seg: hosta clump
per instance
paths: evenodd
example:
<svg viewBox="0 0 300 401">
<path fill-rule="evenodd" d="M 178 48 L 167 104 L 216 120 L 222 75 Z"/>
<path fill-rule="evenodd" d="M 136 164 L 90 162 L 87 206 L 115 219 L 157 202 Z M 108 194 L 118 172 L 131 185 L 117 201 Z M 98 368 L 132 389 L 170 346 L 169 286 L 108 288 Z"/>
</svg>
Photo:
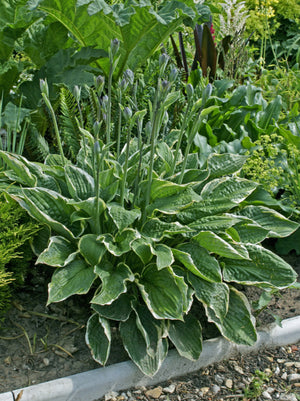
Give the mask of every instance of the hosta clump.
<svg viewBox="0 0 300 401">
<path fill-rule="evenodd" d="M 112 131 L 108 118 L 102 133 L 101 121 L 96 121 L 93 134 L 79 125 L 82 137 L 76 165 L 65 158 L 62 146 L 58 146 L 61 155 L 50 154 L 43 164 L 30 162 L 21 156 L 0 151 L 0 156 L 8 167 L 4 175 L 15 184 L 8 187 L 7 193 L 14 199 L 33 217 L 48 228 L 50 234 L 44 246 L 40 243 L 37 263 L 56 267 L 49 285 L 48 303 L 62 301 L 75 294 L 89 294 L 91 305 L 91 315 L 87 322 L 86 341 L 96 361 L 105 365 L 109 356 L 111 344 L 111 327 L 117 325 L 125 348 L 131 358 L 144 373 L 151 376 L 157 372 L 168 352 L 169 342 L 173 343 L 181 356 L 194 360 L 199 357 L 202 347 L 202 328 L 200 322 L 213 322 L 223 336 L 237 343 L 250 345 L 256 341 L 255 322 L 245 295 L 237 288 L 239 284 L 254 285 L 270 290 L 287 287 L 296 281 L 296 272 L 280 258 L 260 245 L 265 238 L 289 236 L 299 225 L 287 219 L 279 213 L 264 206 L 255 204 L 257 183 L 235 176 L 246 160 L 245 156 L 230 154 L 212 154 L 201 168 L 198 154 L 190 152 L 194 137 L 204 124 L 206 116 L 215 110 L 216 106 L 205 107 L 206 98 L 210 97 L 211 87 L 206 88 L 200 102 L 193 99 L 193 90 L 189 91 L 185 112 L 174 146 L 170 148 L 159 135 L 165 113 L 181 94 L 172 90 L 172 80 L 159 79 L 156 94 L 151 104 L 150 121 L 143 127 L 144 109 L 132 113 L 128 108 L 124 115 L 126 139 L 117 131 L 116 150 L 109 140 Z M 42 86 L 44 100 L 51 112 L 45 81 Z M 148 132 L 149 140 L 144 142 L 140 131 Z M 55 125 L 58 145 L 60 141 L 59 128 Z M 138 138 L 131 138 L 137 125 Z M 108 140 L 106 144 L 101 140 L 105 136 Z"/>
<path fill-rule="evenodd" d="M 92 314 L 87 323 L 86 340 L 95 359 L 102 364 L 106 363 L 110 351 L 111 339 L 110 325 L 118 321 L 120 334 L 128 354 L 144 373 L 151 376 L 158 370 L 167 354 L 170 340 L 182 356 L 196 360 L 201 353 L 202 335 L 199 315 L 194 311 L 193 304 L 202 303 L 208 321 L 215 323 L 222 335 L 233 342 L 250 345 L 256 341 L 255 323 L 246 296 L 236 288 L 236 284 L 254 285 L 271 289 L 289 286 L 296 280 L 296 273 L 280 258 L 259 244 L 264 238 L 287 236 L 299 226 L 273 210 L 247 202 L 247 198 L 256 191 L 257 183 L 235 177 L 234 172 L 240 169 L 245 158 L 238 155 L 212 155 L 204 169 L 197 172 L 202 179 L 181 184 L 157 176 L 152 180 L 149 204 L 143 221 L 145 195 L 142 190 L 138 203 L 133 208 L 129 199 L 122 207 L 119 202 L 122 166 L 112 157 L 107 154 L 100 167 L 100 186 L 95 188 L 96 177 L 91 174 L 93 149 L 85 146 L 85 156 L 75 165 L 67 161 L 63 168 L 60 157 L 49 155 L 44 164 L 28 162 L 24 157 L 1 152 L 1 157 L 11 169 L 6 171 L 6 176 L 18 183 L 8 189 L 8 193 L 33 217 L 50 228 L 51 234 L 46 248 L 40 254 L 37 262 L 56 267 L 49 288 L 48 303 L 61 301 L 75 294 L 90 294 Z M 135 169 L 133 153 L 128 169 Z M 168 149 L 170 159 L 175 153 Z"/>
</svg>

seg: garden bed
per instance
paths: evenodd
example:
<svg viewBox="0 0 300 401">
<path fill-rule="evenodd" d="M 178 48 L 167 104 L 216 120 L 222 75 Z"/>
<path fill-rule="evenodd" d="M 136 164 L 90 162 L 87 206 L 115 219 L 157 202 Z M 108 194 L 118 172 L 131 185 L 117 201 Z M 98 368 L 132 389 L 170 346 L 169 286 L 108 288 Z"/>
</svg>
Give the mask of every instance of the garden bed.
<svg viewBox="0 0 300 401">
<path fill-rule="evenodd" d="M 92 358 L 89 350 L 85 343 L 85 325 L 89 310 L 88 299 L 72 297 L 61 304 L 52 304 L 46 307 L 46 286 L 36 284 L 36 286 L 27 286 L 15 299 L 0 332 L 0 363 L 2 372 L 0 386 L 0 393 L 83 372 L 98 368 L 100 367 Z M 300 315 L 300 297 L 299 290 L 287 289 L 281 291 L 280 296 L 275 296 L 271 304 L 259 317 L 259 329 L 273 320 L 272 314 L 284 319 Z M 112 364 L 129 359 L 118 338 L 115 331 L 115 338 L 113 342 L 113 346 L 108 364 Z M 300 270 L 300 258 L 295 256 L 289 256 L 288 261 L 299 274 Z M 248 294 L 252 299 L 257 297 L 257 291 L 249 286 L 245 291 L 252 291 Z"/>
</svg>

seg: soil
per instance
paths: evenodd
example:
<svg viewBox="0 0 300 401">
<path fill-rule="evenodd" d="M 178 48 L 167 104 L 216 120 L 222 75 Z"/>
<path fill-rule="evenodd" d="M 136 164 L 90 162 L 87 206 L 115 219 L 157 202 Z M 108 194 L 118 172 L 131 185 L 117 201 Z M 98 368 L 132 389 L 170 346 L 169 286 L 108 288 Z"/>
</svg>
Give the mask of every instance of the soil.
<svg viewBox="0 0 300 401">
<path fill-rule="evenodd" d="M 46 306 L 47 293 L 45 284 L 39 282 L 34 285 L 27 285 L 15 297 L 6 319 L 0 328 L 0 362 L 1 370 L 0 393 L 59 378 L 101 367 L 92 358 L 89 350 L 85 343 L 85 324 L 90 312 L 88 300 L 81 297 L 73 297 L 59 304 L 53 304 Z M 258 323 L 264 325 L 274 320 L 273 316 L 275 315 L 282 319 L 294 316 L 300 315 L 300 295 L 299 290 L 291 289 L 285 289 L 275 296 L 268 308 L 259 316 Z M 129 359 L 118 338 L 116 331 L 113 331 L 113 346 L 108 364 L 120 362 Z M 300 275 L 300 256 L 293 255 L 286 259 Z M 258 292 L 254 289 L 246 295 L 253 299 L 258 296 Z M 211 373 L 214 366 L 206 369 L 208 378 Z M 294 355 L 296 359 L 300 357 L 300 352 Z M 174 400 L 169 393 L 169 400 Z M 199 393 L 196 399 L 201 399 Z M 187 383 L 189 378 L 185 378 Z M 201 387 L 205 387 L 202 382 Z"/>
</svg>

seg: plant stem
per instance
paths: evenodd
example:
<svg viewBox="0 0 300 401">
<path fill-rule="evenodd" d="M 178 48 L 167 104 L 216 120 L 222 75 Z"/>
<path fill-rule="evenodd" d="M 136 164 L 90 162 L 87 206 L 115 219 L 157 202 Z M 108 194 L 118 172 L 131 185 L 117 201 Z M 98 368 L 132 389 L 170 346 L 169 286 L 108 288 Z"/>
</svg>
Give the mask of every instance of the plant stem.
<svg viewBox="0 0 300 401">
<path fill-rule="evenodd" d="M 127 134 L 126 147 L 126 151 L 124 167 L 124 172 L 121 189 L 120 199 L 120 203 L 123 208 L 124 206 L 125 188 L 126 187 L 127 175 L 128 164 L 129 154 L 130 139 L 131 135 L 131 131 L 132 127 L 130 123 L 129 124 Z"/>
<path fill-rule="evenodd" d="M 62 144 L 59 131 L 55 114 L 53 108 L 49 99 L 44 92 L 43 94 L 42 92 L 42 96 L 45 102 L 45 103 L 49 110 L 51 115 L 54 126 L 54 128 L 58 145 L 60 154 L 62 161 L 62 166 L 65 166 L 65 160 L 63 151 Z"/>
<path fill-rule="evenodd" d="M 110 67 L 108 79 L 108 103 L 107 107 L 106 126 L 106 139 L 108 145 L 110 142 L 111 116 L 111 102 L 112 98 L 111 93 L 112 86 L 113 66 L 113 60 L 110 64 Z"/>
</svg>

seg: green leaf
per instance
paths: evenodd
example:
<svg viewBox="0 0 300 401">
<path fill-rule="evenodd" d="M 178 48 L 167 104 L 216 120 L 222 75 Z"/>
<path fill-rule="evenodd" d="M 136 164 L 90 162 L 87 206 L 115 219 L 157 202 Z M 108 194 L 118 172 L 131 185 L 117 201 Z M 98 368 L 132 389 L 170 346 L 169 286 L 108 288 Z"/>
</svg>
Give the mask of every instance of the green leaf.
<svg viewBox="0 0 300 401">
<path fill-rule="evenodd" d="M 181 210 L 187 206 L 192 204 L 197 201 L 201 199 L 191 188 L 187 188 L 187 189 L 171 196 L 162 198 L 157 198 L 154 202 L 150 204 L 147 210 L 148 215 L 154 211 L 158 211 L 165 214 L 177 214 Z"/>
<path fill-rule="evenodd" d="M 154 201 L 157 199 L 160 199 L 168 197 L 179 194 L 181 192 L 185 192 L 187 189 L 187 185 L 180 185 L 173 182 L 160 179 L 153 179 L 151 186 L 151 200 Z"/>
<path fill-rule="evenodd" d="M 149 264 L 144 270 L 141 276 L 137 281 L 137 283 L 144 301 L 155 318 L 160 319 L 174 319 L 183 320 L 183 310 L 184 304 L 187 304 L 187 295 L 188 287 L 182 277 L 176 276 L 170 268 L 165 268 L 161 270 L 158 270 L 156 264 Z"/>
<path fill-rule="evenodd" d="M 110 352 L 111 338 L 111 331 L 109 321 L 102 317 L 97 314 L 93 314 L 89 319 L 87 323 L 86 334 L 85 339 L 86 343 L 90 349 L 94 360 L 103 365 L 105 365 L 109 356 Z"/>
<path fill-rule="evenodd" d="M 235 173 L 241 169 L 243 165 L 246 161 L 248 157 L 236 154 L 226 153 L 222 154 L 211 154 L 207 161 L 207 167 L 210 172 L 210 179 L 212 179 L 224 176 Z"/>
<path fill-rule="evenodd" d="M 210 231 L 203 231 L 193 237 L 193 240 L 199 243 L 202 247 L 206 249 L 210 252 L 216 253 L 218 255 L 231 258 L 238 259 L 243 259 L 248 258 L 247 250 L 240 244 L 235 247 L 233 242 L 229 243 L 216 234 Z"/>
<path fill-rule="evenodd" d="M 172 251 L 169 247 L 163 244 L 159 244 L 152 248 L 153 253 L 156 257 L 156 263 L 158 270 L 160 270 L 164 268 L 172 265 L 174 261 L 174 259 Z"/>
<path fill-rule="evenodd" d="M 154 358 L 158 350 L 159 345 L 161 340 L 164 335 L 165 330 L 165 324 L 164 320 L 155 319 L 146 306 L 147 305 L 143 305 L 137 304 L 134 308 L 136 315 L 136 323 L 146 343 L 147 351 L 148 355 Z"/>
<path fill-rule="evenodd" d="M 79 168 L 72 165 L 66 165 L 65 168 L 65 176 L 68 187 L 71 197 L 78 201 L 81 200 L 85 200 L 95 195 L 95 187 L 94 178 L 85 171 Z"/>
<path fill-rule="evenodd" d="M 212 282 L 222 282 L 221 270 L 218 261 L 214 257 L 210 255 L 208 251 L 196 243 L 185 243 L 172 250 L 176 260 L 180 261 L 187 269 L 197 276 L 201 277 L 205 280 Z"/>
<path fill-rule="evenodd" d="M 136 317 L 135 313 L 132 313 L 127 321 L 120 323 L 120 332 L 123 342 L 125 348 L 127 352 L 132 360 L 139 368 L 143 373 L 149 376 L 155 375 L 161 366 L 164 360 L 167 355 L 168 349 L 168 344 L 167 339 L 163 338 L 159 340 L 156 353 L 154 357 L 150 356 L 147 350 L 147 345 L 143 336 L 138 326 L 136 321 Z"/>
<path fill-rule="evenodd" d="M 263 206 L 255 206 L 249 205 L 242 209 L 238 214 L 246 217 L 252 220 L 257 224 L 263 228 L 269 231 L 268 237 L 286 237 L 292 234 L 299 226 L 299 224 L 293 221 L 289 220 L 279 213 L 274 210 L 268 208 Z"/>
<path fill-rule="evenodd" d="M 141 214 L 140 210 L 136 209 L 131 210 L 127 210 L 121 206 L 116 204 L 109 204 L 107 205 L 109 213 L 109 214 L 113 220 L 119 230 L 122 231 L 123 229 L 128 227 L 132 225 L 135 220 L 139 218 Z"/>
<path fill-rule="evenodd" d="M 220 198 L 216 199 L 208 199 L 202 200 L 186 208 L 178 213 L 177 216 L 180 221 L 187 224 L 194 222 L 204 217 L 225 212 L 231 209 L 236 206 L 236 203 L 232 201 L 225 198 Z"/>
<path fill-rule="evenodd" d="M 209 199 L 212 201 L 220 199 L 226 199 L 227 202 L 230 201 L 238 204 L 248 197 L 256 188 L 259 185 L 256 183 L 245 179 L 234 177 L 223 177 L 219 179 L 216 179 L 206 184 L 201 193 L 202 199 Z"/>
<path fill-rule="evenodd" d="M 150 262 L 153 256 L 152 251 L 152 242 L 149 238 L 141 237 L 143 238 L 138 238 L 131 243 L 131 247 L 132 249 L 145 265 Z"/>
<path fill-rule="evenodd" d="M 233 226 L 241 221 L 243 221 L 243 219 L 239 219 L 239 217 L 234 215 L 228 214 L 223 214 L 225 215 L 210 216 L 204 217 L 189 224 L 188 226 L 192 229 L 196 231 L 212 231 L 216 233 L 224 231 Z"/>
<path fill-rule="evenodd" d="M 101 242 L 97 240 L 97 235 L 91 234 L 87 234 L 83 236 L 80 239 L 78 246 L 79 250 L 81 254 L 84 258 L 91 266 L 95 266 L 100 263 L 103 257 L 106 252 L 106 248 L 105 247 Z"/>
<path fill-rule="evenodd" d="M 105 262 L 95 266 L 94 272 L 101 278 L 102 284 L 100 293 L 95 295 L 90 303 L 104 305 L 108 305 L 113 303 L 119 296 L 127 291 L 127 282 L 133 282 L 135 279 L 134 275 L 128 266 L 123 262 L 114 267 L 111 263 Z"/>
<path fill-rule="evenodd" d="M 131 243 L 139 237 L 139 233 L 135 230 L 128 228 L 122 231 L 117 233 L 114 238 L 111 234 L 106 234 L 98 236 L 97 240 L 103 243 L 108 251 L 113 255 L 118 257 L 130 251 L 131 249 Z"/>
<path fill-rule="evenodd" d="M 282 105 L 282 100 L 280 95 L 277 95 L 268 105 L 265 110 L 258 113 L 257 114 L 257 121 L 260 128 L 265 129 L 275 120 L 275 123 L 279 118 L 280 114 Z"/>
<path fill-rule="evenodd" d="M 106 318 L 110 320 L 123 321 L 127 320 L 132 310 L 132 304 L 131 306 L 132 298 L 128 293 L 123 293 L 114 301 L 108 305 L 104 305 L 92 304 L 92 309 L 96 312 L 101 316 Z"/>
<path fill-rule="evenodd" d="M 86 294 L 89 290 L 96 276 L 92 268 L 88 266 L 83 260 L 77 259 L 71 262 L 63 268 L 58 268 L 54 273 L 51 281 L 48 286 L 48 290 L 49 294 L 47 303 L 48 305 L 53 302 L 58 302 L 64 300 L 70 296 L 76 294 Z"/>
<path fill-rule="evenodd" d="M 80 201 L 76 201 L 72 199 L 68 200 L 67 203 L 74 206 L 78 210 L 79 214 L 83 212 L 92 217 L 95 216 L 96 210 L 95 206 L 96 202 L 95 203 L 96 199 L 95 197 L 92 197 L 85 200 Z M 106 205 L 104 201 L 100 198 L 99 199 L 99 215 L 101 215 L 106 208 Z"/>
<path fill-rule="evenodd" d="M 13 154 L 0 150 L 0 156 L 7 166 L 13 170 L 17 177 L 17 182 L 18 182 L 24 185 L 31 186 L 35 186 L 37 181 L 37 179 L 30 171 L 26 165 Z M 9 172 L 5 172 L 9 179 L 10 175 Z"/>
<path fill-rule="evenodd" d="M 188 280 L 192 286 L 195 291 L 196 298 L 206 306 L 213 310 L 216 316 L 222 321 L 226 315 L 228 311 L 229 297 L 229 289 L 227 284 L 221 282 L 217 283 L 213 283 L 203 279 L 193 274 L 188 273 Z"/>
<path fill-rule="evenodd" d="M 165 237 L 171 237 L 178 234 L 182 234 L 193 231 L 189 227 L 181 225 L 180 223 L 176 222 L 167 223 L 160 220 L 156 218 L 152 218 L 146 222 L 142 228 L 142 233 L 147 236 L 153 239 L 158 241 Z"/>
<path fill-rule="evenodd" d="M 202 349 L 202 331 L 201 326 L 199 322 L 193 315 L 189 314 L 185 318 L 183 322 L 179 321 L 170 321 L 168 332 L 168 336 L 172 342 L 175 346 L 178 352 L 181 356 L 186 358 L 192 360 L 196 361 L 200 356 Z"/>
<path fill-rule="evenodd" d="M 207 311 L 208 320 L 215 323 L 223 336 L 234 343 L 248 345 L 253 345 L 257 340 L 257 334 L 252 320 L 254 320 L 250 312 L 250 306 L 245 295 L 233 288 L 231 288 L 230 291 L 228 313 L 222 321 L 217 317 L 212 309 L 206 307 Z"/>
<path fill-rule="evenodd" d="M 288 286 L 292 284 L 296 281 L 297 275 L 290 265 L 287 263 L 277 255 L 270 251 L 258 245 L 247 244 L 246 247 L 249 253 L 249 258 L 252 260 L 241 260 L 241 261 L 230 259 L 224 259 L 224 266 L 223 270 L 224 280 L 229 281 L 252 285 L 259 284 L 264 284 L 280 288 Z"/>
<path fill-rule="evenodd" d="M 78 253 L 76 247 L 69 241 L 63 237 L 59 236 L 50 237 L 50 241 L 48 246 L 39 256 L 35 264 L 45 264 L 56 267 L 63 267 L 68 264 L 75 259 Z"/>
<path fill-rule="evenodd" d="M 268 237 L 269 230 L 265 229 L 259 225 L 255 223 L 251 223 L 247 222 L 246 223 L 242 223 L 235 226 L 235 228 L 237 231 L 239 236 L 242 243 L 253 243 L 253 244 L 262 242 L 264 239 Z"/>
<path fill-rule="evenodd" d="M 68 200 L 58 193 L 44 188 L 23 188 L 22 192 L 23 196 L 17 196 L 11 195 L 11 197 L 17 201 L 30 215 L 41 223 L 44 223 L 49 225 L 53 231 L 70 240 L 71 240 L 81 231 L 80 224 L 72 225 L 70 221 L 70 217 L 75 210 L 72 206 L 68 204 Z"/>
</svg>

